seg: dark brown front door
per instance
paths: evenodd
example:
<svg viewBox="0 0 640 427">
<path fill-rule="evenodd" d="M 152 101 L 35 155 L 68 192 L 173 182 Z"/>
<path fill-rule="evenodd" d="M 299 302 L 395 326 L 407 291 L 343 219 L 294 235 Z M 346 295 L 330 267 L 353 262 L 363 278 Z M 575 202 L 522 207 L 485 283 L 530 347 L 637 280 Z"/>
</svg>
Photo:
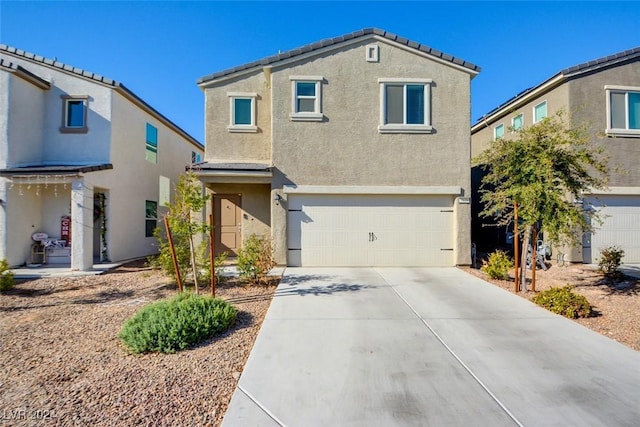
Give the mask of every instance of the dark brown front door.
<svg viewBox="0 0 640 427">
<path fill-rule="evenodd" d="M 215 222 L 215 254 L 217 255 L 223 252 L 228 252 L 230 256 L 237 256 L 237 251 L 241 245 L 241 195 L 237 194 L 229 195 L 218 194 L 213 196 L 213 207 Z"/>
</svg>

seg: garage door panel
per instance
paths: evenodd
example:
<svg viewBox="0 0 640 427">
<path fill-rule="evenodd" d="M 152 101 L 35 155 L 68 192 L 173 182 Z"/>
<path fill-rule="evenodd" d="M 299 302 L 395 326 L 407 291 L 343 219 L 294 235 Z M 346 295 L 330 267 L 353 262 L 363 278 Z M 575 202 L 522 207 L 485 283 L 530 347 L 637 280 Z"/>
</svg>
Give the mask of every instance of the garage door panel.
<svg viewBox="0 0 640 427">
<path fill-rule="evenodd" d="M 591 263 L 596 262 L 602 249 L 612 246 L 618 246 L 625 251 L 622 263 L 640 263 L 640 196 L 601 196 L 597 198 L 587 199 L 587 203 L 592 205 L 600 214 L 603 221 L 602 225 L 596 225 L 596 230 L 592 233 L 589 246 L 584 247 L 585 262 Z"/>
<path fill-rule="evenodd" d="M 454 266 L 452 251 L 440 250 L 453 248 L 453 196 L 397 196 L 375 195 L 364 196 L 342 195 L 289 195 L 288 229 L 289 259 L 289 265 L 318 266 Z M 298 253 L 290 249 L 301 249 Z"/>
</svg>

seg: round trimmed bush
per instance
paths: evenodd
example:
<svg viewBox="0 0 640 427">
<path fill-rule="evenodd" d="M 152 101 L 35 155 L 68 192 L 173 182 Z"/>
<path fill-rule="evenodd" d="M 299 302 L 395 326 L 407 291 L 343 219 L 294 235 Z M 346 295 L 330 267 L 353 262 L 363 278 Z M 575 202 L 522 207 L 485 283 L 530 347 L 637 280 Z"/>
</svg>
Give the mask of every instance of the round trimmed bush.
<svg viewBox="0 0 640 427">
<path fill-rule="evenodd" d="M 587 299 L 583 296 L 572 292 L 570 286 L 566 286 L 561 288 L 553 288 L 540 292 L 532 298 L 533 302 L 541 306 L 554 313 L 562 315 L 569 318 L 578 318 L 589 317 L 591 313 L 591 307 Z"/>
<path fill-rule="evenodd" d="M 147 305 L 125 323 L 120 333 L 119 337 L 127 349 L 133 353 L 143 353 L 152 352 L 173 353 L 198 343 L 228 329 L 236 321 L 237 311 L 235 307 L 220 299 L 184 292 L 168 300 Z"/>
</svg>

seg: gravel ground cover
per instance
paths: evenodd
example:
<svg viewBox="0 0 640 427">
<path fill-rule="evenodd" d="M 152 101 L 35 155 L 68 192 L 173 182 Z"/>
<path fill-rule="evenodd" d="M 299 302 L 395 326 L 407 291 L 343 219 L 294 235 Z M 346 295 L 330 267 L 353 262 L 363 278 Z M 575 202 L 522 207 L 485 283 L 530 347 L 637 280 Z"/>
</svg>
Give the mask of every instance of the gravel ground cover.
<svg viewBox="0 0 640 427">
<path fill-rule="evenodd" d="M 626 276 L 621 281 L 609 281 L 598 271 L 588 266 L 580 264 L 561 266 L 553 265 L 546 271 L 538 269 L 536 273 L 536 291 L 540 291 L 554 287 L 573 286 L 574 292 L 585 296 L 589 302 L 594 312 L 591 317 L 580 319 L 575 319 L 576 322 L 597 332 L 615 340 L 635 350 L 640 351 L 640 280 Z M 513 280 L 504 281 L 491 279 L 481 270 L 470 268 L 463 268 L 468 272 L 511 292 L 514 287 Z M 536 294 L 530 290 L 516 293 L 524 298 L 530 299 Z M 528 271 L 528 282 L 531 278 L 531 271 Z M 513 278 L 513 270 L 510 277 Z"/>
<path fill-rule="evenodd" d="M 276 285 L 246 286 L 235 279 L 217 287 L 217 296 L 233 303 L 239 310 L 238 320 L 230 330 L 192 349 L 171 355 L 151 354 L 139 356 L 126 354 L 117 336 L 124 322 L 145 304 L 174 295 L 177 290 L 170 279 L 140 263 L 124 265 L 104 275 L 79 277 L 38 279 L 17 284 L 15 288 L 0 297 L 0 425 L 70 425 L 87 426 L 144 425 L 174 426 L 179 425 L 218 425 L 221 421 L 275 291 Z"/>
<path fill-rule="evenodd" d="M 277 286 L 246 286 L 235 280 L 219 286 L 217 295 L 235 304 L 240 311 L 237 323 L 232 329 L 192 349 L 172 355 L 151 354 L 136 356 L 126 354 L 117 337 L 124 322 L 145 304 L 175 294 L 175 285 L 159 272 L 138 263 L 126 265 L 100 276 L 41 279 L 21 283 L 8 293 L 0 295 L 0 425 L 52 425 L 105 426 L 124 425 L 195 426 L 220 424 Z M 564 267 L 552 266 L 549 270 L 537 272 L 537 290 L 570 284 L 594 306 L 597 315 L 576 322 L 640 351 L 640 286 L 637 279 L 628 279 L 615 284 L 604 281 L 602 275 L 587 266 L 575 265 Z M 493 281 L 478 269 L 464 269 L 509 291 L 513 288 L 512 281 Z M 531 298 L 534 292 L 519 292 L 520 297 Z"/>
</svg>

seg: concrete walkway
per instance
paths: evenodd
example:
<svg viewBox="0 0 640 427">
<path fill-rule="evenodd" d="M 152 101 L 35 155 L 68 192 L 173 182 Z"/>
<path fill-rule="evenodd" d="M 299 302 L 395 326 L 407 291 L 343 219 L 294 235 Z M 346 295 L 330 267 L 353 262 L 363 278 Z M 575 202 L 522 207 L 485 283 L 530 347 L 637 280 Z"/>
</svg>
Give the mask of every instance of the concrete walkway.
<svg viewBox="0 0 640 427">
<path fill-rule="evenodd" d="M 523 299 L 454 268 L 386 268 L 334 269 L 288 268 L 277 291 L 225 417 L 223 426 L 514 426 L 606 426 L 640 425 L 640 353 L 536 306 Z"/>
</svg>

